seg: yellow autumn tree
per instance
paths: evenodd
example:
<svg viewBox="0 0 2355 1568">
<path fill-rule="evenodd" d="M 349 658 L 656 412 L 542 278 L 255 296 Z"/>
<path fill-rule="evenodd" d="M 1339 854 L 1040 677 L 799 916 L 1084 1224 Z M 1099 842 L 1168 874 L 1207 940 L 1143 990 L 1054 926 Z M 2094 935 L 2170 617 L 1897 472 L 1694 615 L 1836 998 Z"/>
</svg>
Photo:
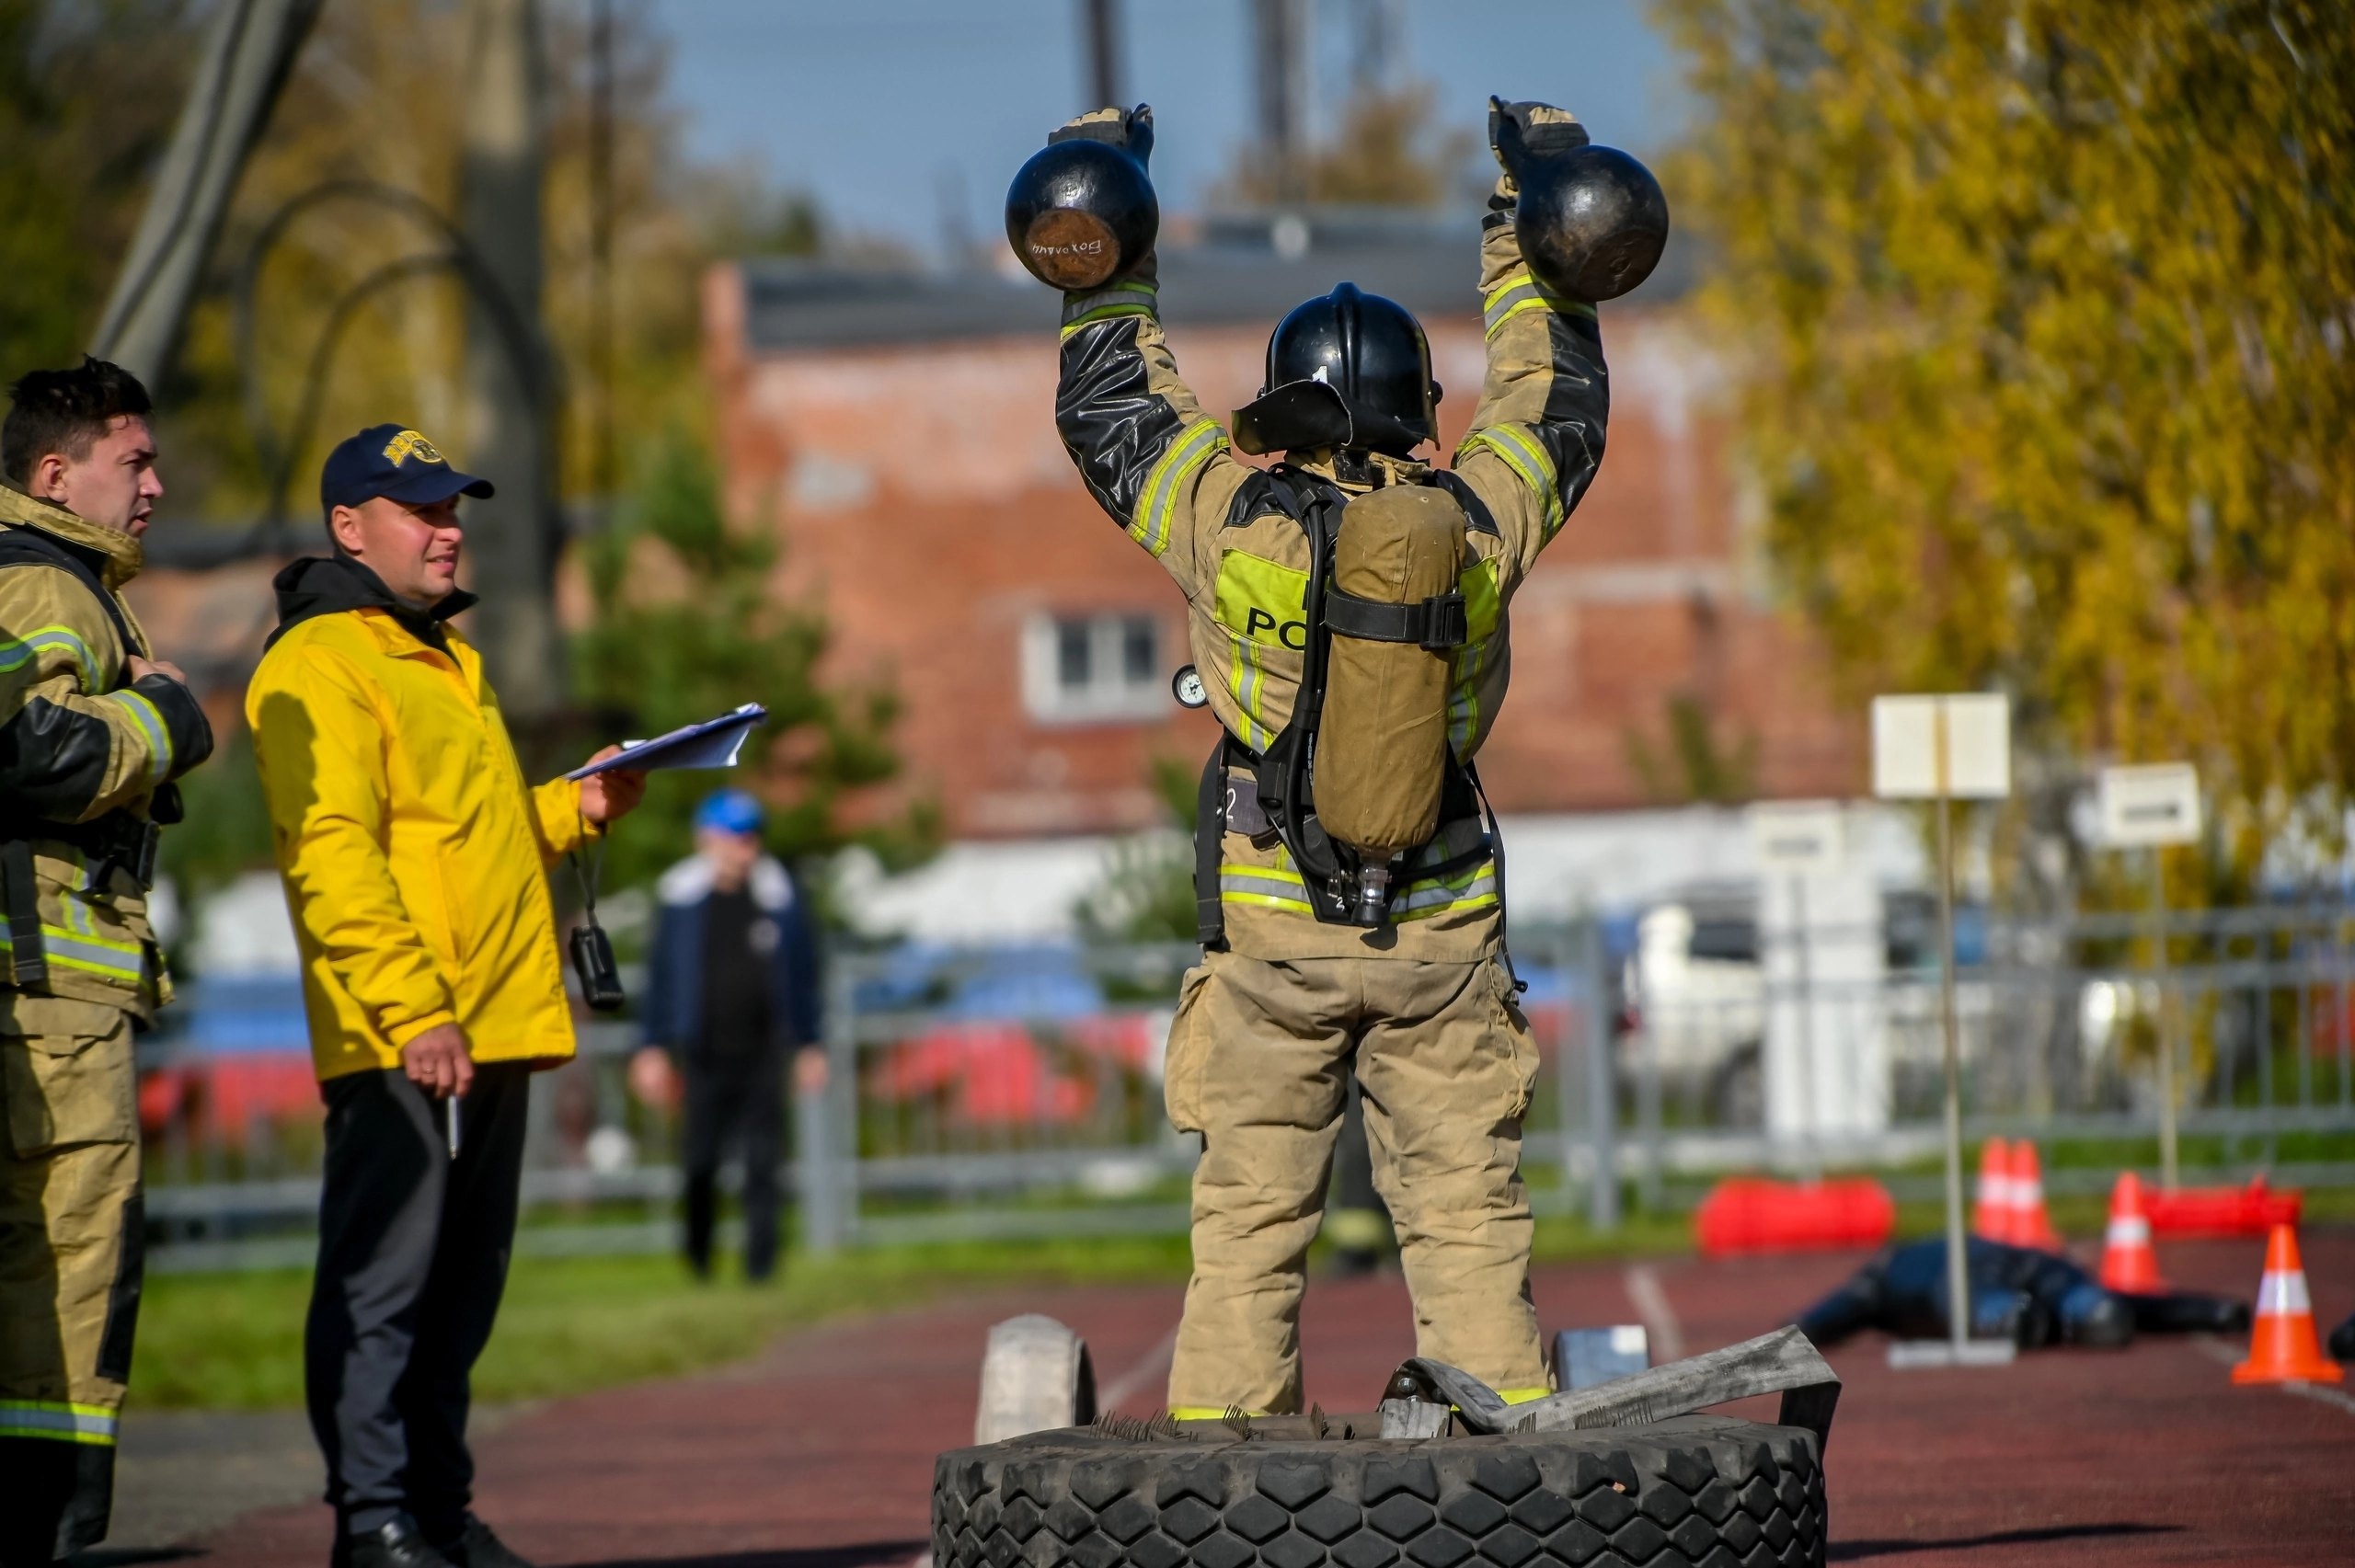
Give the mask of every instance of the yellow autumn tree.
<svg viewBox="0 0 2355 1568">
<path fill-rule="evenodd" d="M 1712 269 L 1705 303 L 1741 365 L 1745 452 L 1766 498 L 1769 544 L 1793 603 L 1821 633 L 1851 690 L 2000 688 L 2014 694 L 2029 794 L 2022 816 L 2064 841 L 2069 794 L 2093 761 L 2196 759 L 2220 810 L 2219 867 L 2238 882 L 2285 827 L 2337 837 L 2355 769 L 2355 31 L 2337 0 L 1654 0 L 1683 52 L 1702 114 L 1669 179 L 1680 225 L 1699 235 Z"/>
</svg>

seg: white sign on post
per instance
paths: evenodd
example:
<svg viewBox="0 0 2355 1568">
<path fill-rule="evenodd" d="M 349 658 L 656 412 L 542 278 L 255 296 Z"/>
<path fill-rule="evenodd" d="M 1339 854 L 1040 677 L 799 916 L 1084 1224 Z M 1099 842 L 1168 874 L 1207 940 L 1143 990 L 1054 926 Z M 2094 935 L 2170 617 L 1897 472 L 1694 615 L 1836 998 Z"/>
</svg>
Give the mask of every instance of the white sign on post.
<svg viewBox="0 0 2355 1568">
<path fill-rule="evenodd" d="M 1883 799 L 1997 799 L 2010 794 L 2008 697 L 2001 693 L 1878 696 L 1872 704 L 1874 794 Z"/>
<path fill-rule="evenodd" d="M 2196 841 L 2203 826 L 2197 769 L 2192 763 L 2105 767 L 2099 775 L 2097 791 L 2101 835 L 2106 847 L 2120 849 Z"/>
<path fill-rule="evenodd" d="M 1752 841 L 1763 867 L 1786 873 L 1828 872 L 1837 869 L 1844 853 L 1844 813 L 1835 802 L 1779 802 L 1752 805 L 1748 814 Z"/>
</svg>

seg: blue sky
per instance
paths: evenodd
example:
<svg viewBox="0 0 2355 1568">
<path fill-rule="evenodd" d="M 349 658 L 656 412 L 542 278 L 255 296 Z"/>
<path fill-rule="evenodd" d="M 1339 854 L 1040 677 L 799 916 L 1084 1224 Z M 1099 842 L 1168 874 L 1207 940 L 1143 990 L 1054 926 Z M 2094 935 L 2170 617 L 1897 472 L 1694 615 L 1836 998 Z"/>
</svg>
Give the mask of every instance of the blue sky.
<svg viewBox="0 0 2355 1568">
<path fill-rule="evenodd" d="M 975 235 L 994 235 L 1005 181 L 1053 125 L 1084 105 L 1074 0 L 653 0 L 653 17 L 673 40 L 672 95 L 697 154 L 756 158 L 775 185 L 810 189 L 838 224 L 936 250 L 953 211 Z M 1443 117 L 1470 130 L 1482 124 L 1488 93 L 1555 101 L 1577 111 L 1601 140 L 1645 152 L 1674 133 L 1682 113 L 1670 50 L 1645 23 L 1639 0 L 1403 0 L 1407 68 L 1435 84 Z M 1121 0 L 1129 97 L 1154 104 L 1159 136 L 1153 166 L 1166 203 L 1188 209 L 1226 166 L 1235 142 L 1251 130 L 1247 0 L 1195 0 L 1184 5 Z M 1348 84 L 1351 0 L 1319 0 L 1318 102 L 1337 101 Z"/>
</svg>

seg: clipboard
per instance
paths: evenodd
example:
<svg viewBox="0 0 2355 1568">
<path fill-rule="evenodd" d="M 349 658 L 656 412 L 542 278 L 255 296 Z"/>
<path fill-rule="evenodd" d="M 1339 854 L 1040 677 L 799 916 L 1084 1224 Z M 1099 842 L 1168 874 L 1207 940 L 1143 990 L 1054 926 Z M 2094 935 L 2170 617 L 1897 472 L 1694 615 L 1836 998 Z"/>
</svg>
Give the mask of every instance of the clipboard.
<svg viewBox="0 0 2355 1568">
<path fill-rule="evenodd" d="M 612 770 L 651 771 L 676 769 L 716 769 L 734 766 L 745 737 L 769 715 L 760 704 L 745 704 L 728 715 L 677 729 L 659 738 L 628 743 L 615 756 L 584 765 L 563 775 L 568 781 L 577 781 Z"/>
</svg>

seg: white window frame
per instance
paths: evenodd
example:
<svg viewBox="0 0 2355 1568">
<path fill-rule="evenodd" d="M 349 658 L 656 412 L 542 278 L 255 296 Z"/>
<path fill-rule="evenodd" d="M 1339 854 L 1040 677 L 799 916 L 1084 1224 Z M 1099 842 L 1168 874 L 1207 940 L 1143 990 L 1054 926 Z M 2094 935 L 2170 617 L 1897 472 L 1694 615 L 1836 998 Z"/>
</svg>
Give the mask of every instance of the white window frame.
<svg viewBox="0 0 2355 1568">
<path fill-rule="evenodd" d="M 1051 726 L 1138 722 L 1162 717 L 1174 704 L 1169 686 L 1170 671 L 1160 668 L 1166 657 L 1166 630 L 1161 615 L 1134 610 L 1109 610 L 1075 613 L 1040 611 L 1028 615 L 1022 631 L 1021 680 L 1025 711 L 1033 722 Z M 1083 687 L 1065 686 L 1061 678 L 1060 647 L 1063 627 L 1086 624 L 1089 638 L 1089 681 Z M 1140 623 L 1151 628 L 1155 647 L 1149 678 L 1132 682 L 1127 678 L 1124 642 L 1128 628 Z"/>
</svg>

